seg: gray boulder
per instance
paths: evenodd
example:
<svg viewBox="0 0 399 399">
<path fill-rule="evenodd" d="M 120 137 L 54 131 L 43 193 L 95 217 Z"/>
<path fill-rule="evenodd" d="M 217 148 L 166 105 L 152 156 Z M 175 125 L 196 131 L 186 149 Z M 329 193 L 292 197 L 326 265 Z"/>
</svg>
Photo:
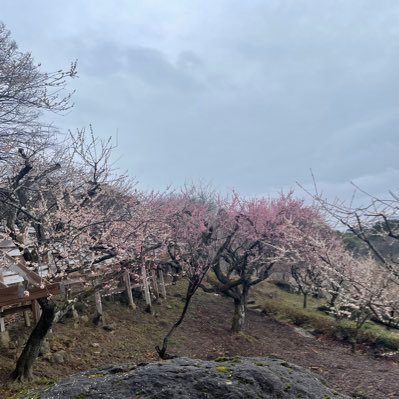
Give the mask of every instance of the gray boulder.
<svg viewBox="0 0 399 399">
<path fill-rule="evenodd" d="M 304 369 L 275 358 L 242 358 L 237 357 L 228 359 L 222 358 L 212 361 L 207 361 L 184 358 L 178 358 L 162 362 L 134 365 L 115 366 L 87 371 L 70 377 L 40 394 L 41 399 L 69 399 L 76 398 L 95 399 L 123 399 L 127 398 L 154 399 L 251 399 L 271 398 L 280 399 L 342 399 L 347 397 L 336 392 L 328 387 L 314 374 Z"/>
</svg>

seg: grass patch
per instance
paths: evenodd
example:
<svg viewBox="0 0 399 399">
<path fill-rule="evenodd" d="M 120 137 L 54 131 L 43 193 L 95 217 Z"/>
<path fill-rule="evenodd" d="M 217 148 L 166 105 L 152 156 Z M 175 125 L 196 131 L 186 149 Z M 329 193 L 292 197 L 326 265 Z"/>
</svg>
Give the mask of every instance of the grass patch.
<svg viewBox="0 0 399 399">
<path fill-rule="evenodd" d="M 271 315 L 275 318 L 282 321 L 291 323 L 295 325 L 311 331 L 316 335 L 324 335 L 338 340 L 350 342 L 355 332 L 355 322 L 348 320 L 342 320 L 338 321 L 331 316 L 317 309 L 326 304 L 322 299 L 308 298 L 308 308 L 303 308 L 303 299 L 302 295 L 287 292 L 268 282 L 265 282 L 254 288 L 252 295 L 255 300 L 262 308 L 265 313 Z M 358 337 L 358 343 L 365 344 L 375 347 L 386 348 L 392 350 L 399 350 L 399 330 L 389 330 L 385 327 L 377 324 L 371 321 L 367 321 L 360 331 Z"/>
<path fill-rule="evenodd" d="M 102 373 L 98 373 L 89 375 L 88 376 L 89 379 L 95 379 L 102 378 L 106 375 Z"/>
</svg>

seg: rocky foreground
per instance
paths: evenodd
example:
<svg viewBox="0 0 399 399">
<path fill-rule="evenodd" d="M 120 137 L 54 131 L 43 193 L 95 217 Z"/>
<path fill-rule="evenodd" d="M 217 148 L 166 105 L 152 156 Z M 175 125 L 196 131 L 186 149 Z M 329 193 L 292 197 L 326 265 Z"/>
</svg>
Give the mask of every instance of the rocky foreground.
<svg viewBox="0 0 399 399">
<path fill-rule="evenodd" d="M 296 398 L 321 399 L 348 398 L 327 387 L 315 374 L 276 358 L 220 358 L 213 361 L 207 361 L 184 358 L 179 358 L 166 361 L 135 365 L 113 366 L 87 371 L 70 377 L 56 385 L 39 394 L 41 399 L 106 399 L 144 398 L 159 399 L 200 399 L 234 399 L 265 398 L 292 399 Z M 33 397 L 38 397 L 36 392 Z"/>
</svg>

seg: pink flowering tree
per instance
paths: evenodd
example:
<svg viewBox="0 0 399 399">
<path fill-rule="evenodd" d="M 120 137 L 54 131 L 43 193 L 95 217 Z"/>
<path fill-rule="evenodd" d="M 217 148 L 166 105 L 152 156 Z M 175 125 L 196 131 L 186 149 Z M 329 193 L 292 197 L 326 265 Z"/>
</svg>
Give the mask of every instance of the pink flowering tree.
<svg viewBox="0 0 399 399">
<path fill-rule="evenodd" d="M 199 287 L 210 268 L 218 262 L 224 249 L 229 245 L 232 235 L 228 234 L 223 237 L 217 234 L 219 226 L 223 222 L 224 216 L 220 211 L 218 199 L 212 194 L 201 192 L 195 187 L 187 189 L 178 195 L 171 195 L 166 202 L 168 210 L 166 220 L 169 231 L 166 242 L 166 247 L 171 260 L 184 274 L 188 281 L 183 310 L 179 318 L 172 326 L 164 338 L 161 348 L 156 348 L 160 357 L 164 359 L 170 357 L 167 352 L 168 342 L 175 329 L 182 323 L 187 312 L 192 298 Z"/>
<path fill-rule="evenodd" d="M 218 237 L 228 236 L 232 238 L 222 250 L 217 262 L 213 265 L 212 269 L 217 279 L 217 283 L 210 288 L 204 287 L 205 291 L 221 293 L 233 299 L 234 305 L 234 313 L 232 325 L 232 332 L 238 332 L 243 328 L 245 320 L 247 299 L 251 288 L 270 276 L 273 266 L 278 263 L 291 262 L 293 255 L 293 244 L 291 231 L 293 223 L 306 216 L 307 207 L 301 201 L 294 199 L 291 194 L 283 195 L 276 199 L 246 199 L 234 194 L 232 198 L 224 204 L 220 211 L 223 216 L 222 220 L 218 227 Z"/>
</svg>

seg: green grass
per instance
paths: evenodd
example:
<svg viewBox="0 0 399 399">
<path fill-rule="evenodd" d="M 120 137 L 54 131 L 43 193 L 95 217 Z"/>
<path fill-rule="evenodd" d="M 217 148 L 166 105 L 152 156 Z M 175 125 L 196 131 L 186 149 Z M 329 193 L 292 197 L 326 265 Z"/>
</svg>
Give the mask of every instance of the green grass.
<svg viewBox="0 0 399 399">
<path fill-rule="evenodd" d="M 261 306 L 265 313 L 271 315 L 277 319 L 282 321 L 291 323 L 295 325 L 314 332 L 316 334 L 324 335 L 332 338 L 344 341 L 351 341 L 355 331 L 355 323 L 349 320 L 343 320 L 337 321 L 331 316 L 317 309 L 326 304 L 322 299 L 308 298 L 308 305 L 306 309 L 303 308 L 303 296 L 285 291 L 268 282 L 265 282 L 254 288 L 252 295 L 256 302 Z M 360 331 L 358 337 L 358 343 L 362 343 L 377 347 L 382 347 L 393 350 L 399 350 L 399 330 L 389 330 L 383 326 L 368 320 L 364 325 Z"/>
<path fill-rule="evenodd" d="M 9 390 L 11 392 L 8 394 L 6 394 L 5 399 L 20 399 L 24 398 L 35 399 L 40 399 L 40 394 L 33 391 L 35 388 L 47 386 L 48 388 L 43 390 L 45 391 L 57 382 L 55 380 L 43 377 L 39 378 L 37 377 L 34 381 L 21 383 L 22 382 L 8 382 L 1 387 L 5 390 Z"/>
</svg>

